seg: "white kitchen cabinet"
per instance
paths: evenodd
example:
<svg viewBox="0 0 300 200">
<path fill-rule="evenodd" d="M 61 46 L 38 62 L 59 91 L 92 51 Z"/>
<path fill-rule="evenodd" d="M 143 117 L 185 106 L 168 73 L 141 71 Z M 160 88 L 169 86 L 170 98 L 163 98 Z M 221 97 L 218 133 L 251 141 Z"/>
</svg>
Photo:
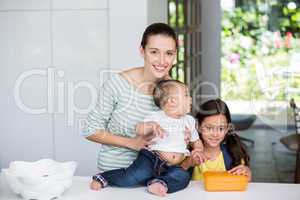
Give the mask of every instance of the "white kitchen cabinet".
<svg viewBox="0 0 300 200">
<path fill-rule="evenodd" d="M 50 46 L 49 12 L 45 11 L 27 12 L 13 12 L 0 12 L 0 23 L 1 27 L 0 36 L 0 106 L 1 113 L 0 118 L 0 153 L 1 167 L 6 167 L 11 160 L 26 160 L 30 161 L 46 157 L 52 157 L 53 148 L 53 144 L 52 140 L 53 136 L 52 115 L 47 113 L 47 75 L 39 74 L 33 72 L 46 72 L 47 67 L 51 64 Z M 37 110 L 41 114 L 32 114 Z"/>
<path fill-rule="evenodd" d="M 78 133 L 80 120 L 84 119 L 94 100 L 100 83 L 112 72 L 117 72 L 123 69 L 142 65 L 143 61 L 139 54 L 139 44 L 145 27 L 155 19 L 162 22 L 166 22 L 166 0 L 134 0 L 127 2 L 111 0 L 0 0 L 0 111 L 0 168 L 7 168 L 10 161 L 17 160 L 33 161 L 43 158 L 50 158 L 60 161 L 73 160 L 79 162 L 75 175 L 90 175 L 96 172 L 97 157 L 99 145 L 88 141 Z M 165 7 L 159 7 L 160 2 Z M 162 16 L 162 21 L 158 19 Z"/>
<path fill-rule="evenodd" d="M 55 149 L 55 159 L 60 160 L 73 160 L 80 163 L 77 168 L 76 173 L 83 175 L 91 175 L 97 171 L 96 164 L 99 144 L 92 143 L 79 134 L 79 126 L 80 120 L 85 118 L 87 114 L 92 107 L 92 103 L 96 101 L 97 95 L 97 89 L 101 70 L 107 71 L 108 67 L 108 36 L 107 11 L 68 11 L 64 12 L 54 12 L 53 15 L 53 60 L 56 71 L 60 70 L 64 72 L 64 77 L 58 77 L 56 82 L 55 103 L 54 109 L 56 110 L 54 119 Z M 59 83 L 64 85 L 64 92 L 59 95 L 58 88 Z"/>
</svg>

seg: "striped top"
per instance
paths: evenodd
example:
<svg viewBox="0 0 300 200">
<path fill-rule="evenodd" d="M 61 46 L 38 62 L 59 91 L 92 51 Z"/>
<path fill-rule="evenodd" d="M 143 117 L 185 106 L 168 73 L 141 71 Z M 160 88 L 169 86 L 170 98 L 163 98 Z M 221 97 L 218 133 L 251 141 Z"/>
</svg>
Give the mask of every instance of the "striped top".
<svg viewBox="0 0 300 200">
<path fill-rule="evenodd" d="M 146 115 L 150 114 L 151 112 L 159 110 L 157 106 L 154 103 L 152 96 L 143 94 L 137 90 L 134 86 L 130 85 L 120 74 L 112 74 L 111 76 L 100 88 L 96 106 L 88 115 L 86 125 L 82 130 L 82 135 L 86 137 L 95 133 L 97 129 L 104 130 L 116 135 L 127 137 L 135 137 L 135 125 L 139 122 L 143 121 Z M 109 170 L 128 167 L 137 157 L 137 152 L 127 148 L 122 148 L 110 145 L 102 144 L 98 155 L 98 162 L 97 164 L 98 168 L 101 172 Z"/>
</svg>

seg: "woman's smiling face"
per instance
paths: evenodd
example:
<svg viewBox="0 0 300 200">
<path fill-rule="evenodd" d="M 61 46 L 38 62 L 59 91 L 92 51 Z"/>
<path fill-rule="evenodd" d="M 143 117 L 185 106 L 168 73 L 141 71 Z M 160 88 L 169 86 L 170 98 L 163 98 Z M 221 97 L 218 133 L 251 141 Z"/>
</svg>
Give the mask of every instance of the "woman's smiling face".
<svg viewBox="0 0 300 200">
<path fill-rule="evenodd" d="M 145 69 L 149 74 L 150 72 L 151 76 L 157 79 L 160 79 L 164 77 L 169 74 L 169 70 L 171 69 L 174 62 L 176 58 L 176 42 L 172 37 L 160 34 L 156 34 L 158 35 L 151 35 L 148 39 L 145 48 L 140 47 L 141 55 L 143 56 L 145 64 Z"/>
<path fill-rule="evenodd" d="M 229 126 L 225 116 L 226 115 L 220 114 L 217 115 L 209 116 L 204 119 L 200 125 L 199 123 L 199 131 L 201 134 L 202 139 L 205 147 L 215 147 L 219 146 L 224 139 L 228 131 Z"/>
</svg>

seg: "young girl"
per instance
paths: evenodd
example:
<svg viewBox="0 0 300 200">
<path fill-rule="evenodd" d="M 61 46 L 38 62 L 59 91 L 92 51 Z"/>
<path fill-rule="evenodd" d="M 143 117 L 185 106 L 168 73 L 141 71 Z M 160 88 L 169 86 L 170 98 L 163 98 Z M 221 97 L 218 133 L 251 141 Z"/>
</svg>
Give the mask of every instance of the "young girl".
<svg viewBox="0 0 300 200">
<path fill-rule="evenodd" d="M 231 123 L 231 119 L 230 112 L 226 103 L 219 99 L 214 99 L 206 102 L 201 105 L 198 113 L 196 116 L 198 123 L 198 129 L 199 135 L 203 142 L 204 147 L 204 151 L 207 157 L 211 158 L 203 163 L 199 165 L 199 162 L 197 158 L 197 151 L 194 151 L 192 155 L 193 159 L 193 163 L 196 164 L 193 171 L 193 180 L 199 180 L 203 179 L 203 173 L 207 171 L 224 171 L 226 170 L 230 173 L 240 175 L 246 175 L 251 181 L 251 171 L 249 167 L 249 156 L 244 146 L 241 142 L 238 135 L 234 132 L 234 128 Z"/>
</svg>

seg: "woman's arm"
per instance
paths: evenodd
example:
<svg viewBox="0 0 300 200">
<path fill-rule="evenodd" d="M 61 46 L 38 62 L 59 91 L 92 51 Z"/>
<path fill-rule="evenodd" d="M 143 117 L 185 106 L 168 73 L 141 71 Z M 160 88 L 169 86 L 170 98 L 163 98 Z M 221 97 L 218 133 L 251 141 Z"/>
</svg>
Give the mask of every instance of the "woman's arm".
<svg viewBox="0 0 300 200">
<path fill-rule="evenodd" d="M 90 112 L 84 125 L 82 126 L 81 133 L 84 137 L 91 141 L 96 142 L 101 144 L 105 144 L 119 147 L 128 148 L 134 150 L 138 150 L 146 146 L 150 143 L 148 138 L 141 136 L 137 136 L 132 138 L 111 133 L 112 132 L 107 131 L 108 124 L 110 119 L 114 114 L 119 98 L 121 92 L 118 87 L 120 83 L 116 78 L 116 74 L 109 79 L 99 88 L 97 102 L 95 108 Z"/>
<path fill-rule="evenodd" d="M 135 137 L 131 138 L 115 135 L 110 133 L 110 132 L 102 130 L 97 130 L 95 133 L 86 137 L 88 140 L 102 144 L 106 144 L 115 146 L 119 147 L 123 147 L 138 151 L 142 148 L 146 147 L 151 144 L 151 138 L 140 135 L 136 135 Z"/>
</svg>

